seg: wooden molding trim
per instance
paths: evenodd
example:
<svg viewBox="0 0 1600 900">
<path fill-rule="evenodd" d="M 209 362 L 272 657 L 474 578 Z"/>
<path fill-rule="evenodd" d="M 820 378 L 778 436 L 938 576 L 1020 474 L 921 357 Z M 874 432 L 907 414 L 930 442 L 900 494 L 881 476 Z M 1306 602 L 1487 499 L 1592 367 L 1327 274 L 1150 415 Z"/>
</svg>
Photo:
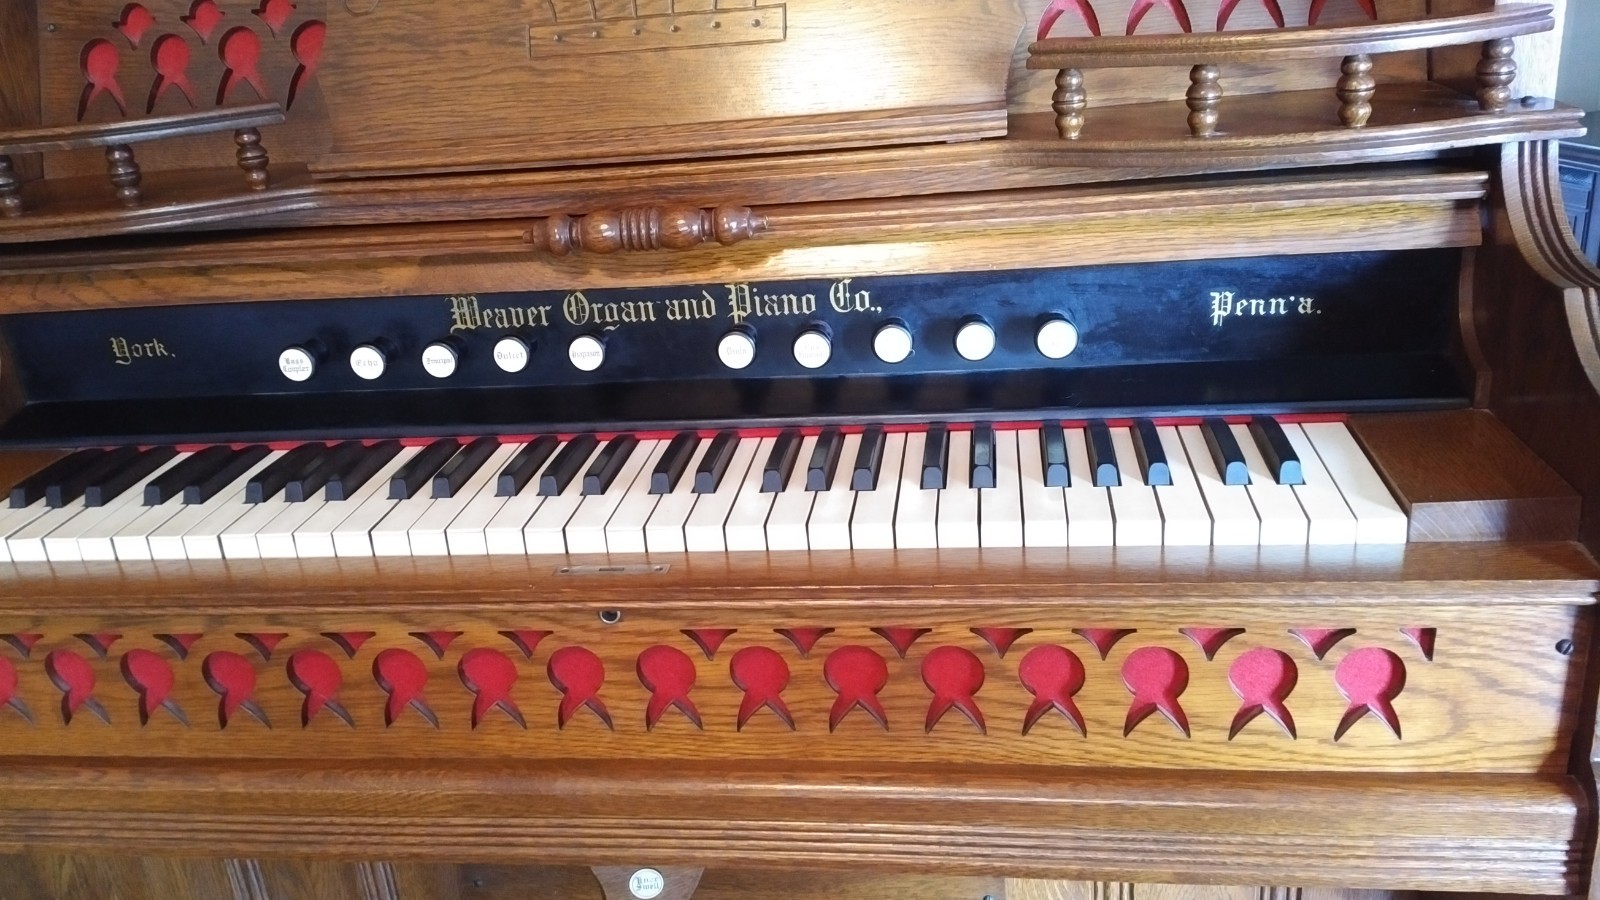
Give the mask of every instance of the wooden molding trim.
<svg viewBox="0 0 1600 900">
<path fill-rule="evenodd" d="M 279 103 L 273 102 L 248 106 L 212 109 L 176 115 L 121 120 L 99 123 L 0 130 L 0 154 L 23 153 L 128 144 L 222 131 L 281 124 L 285 121 L 285 112 Z"/>
<path fill-rule="evenodd" d="M 1465 15 L 1432 15 L 1409 20 L 1338 27 L 1297 27 L 1228 32 L 1053 38 L 1031 43 L 1027 68 L 1038 69 L 1187 66 L 1203 61 L 1211 64 L 1260 62 L 1395 52 L 1434 48 L 1549 31 L 1555 27 L 1553 7 L 1547 4 L 1510 4 L 1488 12 Z"/>
</svg>

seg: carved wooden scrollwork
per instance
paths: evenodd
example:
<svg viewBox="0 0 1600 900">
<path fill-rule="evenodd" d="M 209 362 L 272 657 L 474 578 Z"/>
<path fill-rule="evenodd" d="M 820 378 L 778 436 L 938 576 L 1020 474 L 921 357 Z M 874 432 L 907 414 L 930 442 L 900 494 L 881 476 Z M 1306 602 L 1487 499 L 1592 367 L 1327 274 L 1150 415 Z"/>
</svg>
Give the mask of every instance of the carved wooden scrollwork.
<svg viewBox="0 0 1600 900">
<path fill-rule="evenodd" d="M 561 257 L 578 250 L 606 254 L 620 251 L 685 250 L 713 241 L 727 247 L 767 230 L 766 218 L 746 207 L 724 205 L 711 209 L 687 206 L 655 206 L 596 211 L 582 216 L 555 215 L 545 219 L 524 234 L 524 239 L 536 248 Z"/>
</svg>

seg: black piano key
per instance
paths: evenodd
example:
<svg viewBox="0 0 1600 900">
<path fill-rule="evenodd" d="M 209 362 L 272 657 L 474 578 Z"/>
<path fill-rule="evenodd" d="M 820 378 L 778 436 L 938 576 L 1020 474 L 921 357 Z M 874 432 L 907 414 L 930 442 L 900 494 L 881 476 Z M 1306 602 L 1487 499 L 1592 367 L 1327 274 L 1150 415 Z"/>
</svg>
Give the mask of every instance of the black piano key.
<svg viewBox="0 0 1600 900">
<path fill-rule="evenodd" d="M 358 449 L 347 449 L 348 445 L 342 445 L 338 451 L 326 461 L 325 467 L 305 479 L 303 499 L 309 497 L 319 481 L 325 485 L 324 496 L 327 501 L 337 502 L 349 499 L 403 450 L 399 441 L 387 440 L 365 447 L 356 444 Z M 292 501 L 297 492 L 295 484 L 291 483 L 286 489 L 286 494 Z M 348 452 L 354 459 L 346 463 L 342 459 Z"/>
<path fill-rule="evenodd" d="M 93 459 L 88 466 L 65 478 L 47 485 L 45 495 L 46 505 L 53 508 L 61 508 L 83 497 L 89 485 L 99 483 L 109 476 L 130 464 L 140 456 L 138 447 L 127 446 L 106 452 Z"/>
<path fill-rule="evenodd" d="M 1085 430 L 1090 468 L 1093 475 L 1093 484 L 1097 487 L 1120 487 L 1121 481 L 1114 446 L 1109 427 L 1104 421 L 1095 420 L 1088 423 Z"/>
<path fill-rule="evenodd" d="M 1154 422 L 1147 419 L 1139 419 L 1134 422 L 1132 433 L 1133 443 L 1146 486 L 1171 486 L 1173 482 L 1166 454 Z"/>
<path fill-rule="evenodd" d="M 1064 430 L 1060 422 L 1044 422 L 1040 434 L 1040 447 L 1045 485 L 1051 487 L 1070 487 L 1070 474 Z"/>
<path fill-rule="evenodd" d="M 289 472 L 283 486 L 283 499 L 288 502 L 305 502 L 333 478 L 345 474 L 357 464 L 366 448 L 358 441 L 347 441 L 330 446 L 321 447 L 321 451 L 306 461 L 294 471 Z"/>
<path fill-rule="evenodd" d="M 855 491 L 876 491 L 886 443 L 886 438 L 882 426 L 868 426 L 862 433 L 857 456 L 854 464 L 851 488 Z"/>
<path fill-rule="evenodd" d="M 425 447 L 409 459 L 390 479 L 389 498 L 397 500 L 408 499 L 416 494 L 460 448 L 459 442 L 453 439 L 440 439 Z"/>
<path fill-rule="evenodd" d="M 921 490 L 943 490 L 947 483 L 949 436 L 947 427 L 941 423 L 930 426 L 926 433 L 922 464 Z"/>
<path fill-rule="evenodd" d="M 776 439 L 763 469 L 762 493 L 780 493 L 786 486 L 794 467 L 802 439 L 801 433 L 795 429 L 789 429 L 780 433 Z"/>
<path fill-rule="evenodd" d="M 559 445 L 558 439 L 551 435 L 545 435 L 534 439 L 517 452 L 497 476 L 496 495 L 506 497 L 518 495 L 540 470 Z"/>
<path fill-rule="evenodd" d="M 830 490 L 842 450 L 843 437 L 837 428 L 826 428 L 818 436 L 808 462 L 806 480 L 806 490 L 815 492 Z"/>
<path fill-rule="evenodd" d="M 317 463 L 326 448 L 319 444 L 304 444 L 289 451 L 252 477 L 246 484 L 244 500 L 248 503 L 261 503 L 278 494 L 292 478 L 304 473 L 307 467 Z"/>
<path fill-rule="evenodd" d="M 84 492 L 85 505 L 89 507 L 103 506 L 144 480 L 176 456 L 177 452 L 173 446 L 153 448 L 144 452 L 122 469 L 105 475 L 100 481 L 88 483 Z"/>
<path fill-rule="evenodd" d="M 992 424 L 981 423 L 974 426 L 970 459 L 971 466 L 969 485 L 973 489 L 992 488 L 996 486 L 995 434 Z"/>
<path fill-rule="evenodd" d="M 211 446 L 196 452 L 167 470 L 146 484 L 143 503 L 148 506 L 159 505 L 174 497 L 181 495 L 185 487 L 203 480 L 226 464 L 235 452 L 228 446 Z"/>
<path fill-rule="evenodd" d="M 234 483 L 253 467 L 270 454 L 270 449 L 263 445 L 253 445 L 234 452 L 218 469 L 184 486 L 183 499 L 184 504 L 196 504 L 205 502 Z"/>
<path fill-rule="evenodd" d="M 1229 425 L 1221 417 L 1207 417 L 1202 422 L 1201 429 L 1213 461 L 1225 485 L 1237 486 L 1248 485 L 1250 481 L 1247 463 Z"/>
<path fill-rule="evenodd" d="M 41 470 L 26 478 L 13 487 L 10 496 L 10 505 L 14 508 L 23 508 L 45 498 L 49 487 L 80 473 L 103 457 L 108 451 L 96 448 L 76 451 L 51 463 Z"/>
<path fill-rule="evenodd" d="M 582 494 L 586 496 L 600 495 L 608 491 L 638 444 L 637 438 L 631 435 L 621 435 L 610 440 L 596 456 L 583 478 Z"/>
<path fill-rule="evenodd" d="M 717 433 L 701 460 L 695 474 L 694 493 L 700 494 L 713 493 L 718 489 L 730 462 L 734 455 L 740 440 L 736 432 L 728 430 Z"/>
<path fill-rule="evenodd" d="M 649 493 L 655 495 L 671 493 L 683 475 L 699 442 L 698 436 L 692 432 L 683 432 L 676 435 L 668 444 L 653 470 L 651 476 Z M 708 454 L 717 445 L 713 444 L 712 448 L 708 448 Z"/>
<path fill-rule="evenodd" d="M 476 439 L 468 444 L 451 457 L 433 477 L 432 496 L 437 499 L 452 498 L 463 486 L 499 448 L 501 442 L 494 436 L 485 436 Z"/>
<path fill-rule="evenodd" d="M 1302 465 L 1295 450 L 1284 431 L 1276 420 L 1267 416 L 1255 416 L 1250 425 L 1250 431 L 1260 452 L 1278 484 L 1287 485 L 1304 485 Z"/>
<path fill-rule="evenodd" d="M 544 496 L 556 496 L 563 492 L 579 473 L 583 465 L 593 452 L 598 440 L 594 434 L 581 434 L 566 442 L 540 477 L 539 495 Z"/>
</svg>

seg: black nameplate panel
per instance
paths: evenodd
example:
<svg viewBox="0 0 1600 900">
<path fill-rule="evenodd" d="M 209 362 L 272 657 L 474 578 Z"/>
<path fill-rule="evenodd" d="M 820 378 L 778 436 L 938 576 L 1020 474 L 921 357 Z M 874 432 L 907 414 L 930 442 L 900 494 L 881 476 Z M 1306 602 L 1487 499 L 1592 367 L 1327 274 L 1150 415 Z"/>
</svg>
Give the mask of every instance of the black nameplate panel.
<svg viewBox="0 0 1600 900">
<path fill-rule="evenodd" d="M 454 434 L 581 428 L 1018 417 L 1030 415 L 1168 414 L 1441 406 L 1463 404 L 1466 391 L 1451 352 L 1457 304 L 1458 251 L 1423 250 L 899 276 L 852 276 L 772 282 L 306 301 L 257 302 L 18 315 L 0 321 L 8 353 L 0 377 L 20 379 L 26 404 L 0 428 L 0 439 L 17 444 Z M 1039 326 L 1053 317 L 1068 320 L 1079 334 L 1076 349 L 1063 359 L 1050 359 L 1035 346 Z M 972 362 L 957 352 L 955 333 L 976 318 L 994 329 L 992 354 Z M 874 335 L 891 322 L 910 332 L 913 352 L 900 363 L 883 362 L 874 352 Z M 792 345 L 806 330 L 822 330 L 831 340 L 831 358 L 815 370 L 796 362 Z M 291 345 L 311 348 L 319 357 L 315 373 L 302 383 L 280 373 L 279 354 Z M 719 340 L 736 329 L 754 340 L 754 358 L 744 369 L 729 369 L 718 356 Z M 382 377 L 358 378 L 348 360 L 353 347 L 376 342 L 388 356 Z M 423 349 L 437 340 L 449 343 L 460 359 L 453 375 L 438 379 L 423 369 Z M 602 339 L 605 360 L 595 372 L 582 371 L 569 360 L 570 343 L 584 334 Z M 495 343 L 511 335 L 532 347 L 525 369 L 505 372 L 493 360 Z"/>
</svg>

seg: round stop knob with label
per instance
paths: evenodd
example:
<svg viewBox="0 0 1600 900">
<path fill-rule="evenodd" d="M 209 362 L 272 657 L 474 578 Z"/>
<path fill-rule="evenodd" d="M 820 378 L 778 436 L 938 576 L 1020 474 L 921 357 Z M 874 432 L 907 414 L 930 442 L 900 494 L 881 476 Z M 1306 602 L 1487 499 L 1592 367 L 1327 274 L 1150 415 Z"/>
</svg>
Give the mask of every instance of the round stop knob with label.
<svg viewBox="0 0 1600 900">
<path fill-rule="evenodd" d="M 352 371 L 361 378 L 367 380 L 374 380 L 382 376 L 386 370 L 388 351 L 381 341 L 374 341 L 357 346 L 351 352 L 349 360 Z"/>
<path fill-rule="evenodd" d="M 1078 345 L 1079 335 L 1077 328 L 1070 322 L 1061 316 L 1050 316 L 1040 323 L 1036 333 L 1036 346 L 1040 353 L 1049 359 L 1062 359 L 1074 352 Z"/>
<path fill-rule="evenodd" d="M 880 326 L 874 335 L 873 344 L 874 353 L 883 362 L 893 364 L 903 362 L 912 353 L 913 341 L 911 333 L 905 324 L 897 320 L 892 320 Z"/>
<path fill-rule="evenodd" d="M 986 321 L 978 317 L 970 317 L 962 322 L 955 335 L 955 346 L 959 355 L 969 361 L 980 361 L 992 354 L 996 345 L 996 337 L 993 327 Z"/>
<path fill-rule="evenodd" d="M 507 336 L 500 339 L 494 346 L 493 357 L 495 364 L 502 370 L 508 373 L 520 372 L 527 366 L 531 355 L 530 345 L 521 338 L 514 336 Z"/>
<path fill-rule="evenodd" d="M 753 333 L 747 329 L 738 328 L 725 333 L 719 340 L 717 346 L 718 358 L 726 368 L 737 370 L 744 369 L 754 361 L 756 347 Z"/>
<path fill-rule="evenodd" d="M 569 360 L 574 367 L 581 371 L 592 372 L 600 368 L 605 359 L 605 343 L 599 336 L 585 334 L 575 338 L 569 343 L 568 354 Z"/>
<path fill-rule="evenodd" d="M 793 356 L 797 363 L 808 369 L 817 369 L 826 364 L 831 357 L 832 347 L 831 337 L 825 326 L 818 324 L 803 331 L 795 340 L 793 346 Z"/>
<path fill-rule="evenodd" d="M 321 355 L 312 344 L 289 346 L 281 352 L 278 358 L 278 366 L 281 374 L 291 382 L 304 382 L 310 379 L 315 372 Z"/>
<path fill-rule="evenodd" d="M 459 362 L 459 346 L 453 341 L 446 340 L 431 343 L 424 349 L 421 357 L 424 370 L 430 375 L 436 378 L 448 378 L 456 373 Z"/>
</svg>

